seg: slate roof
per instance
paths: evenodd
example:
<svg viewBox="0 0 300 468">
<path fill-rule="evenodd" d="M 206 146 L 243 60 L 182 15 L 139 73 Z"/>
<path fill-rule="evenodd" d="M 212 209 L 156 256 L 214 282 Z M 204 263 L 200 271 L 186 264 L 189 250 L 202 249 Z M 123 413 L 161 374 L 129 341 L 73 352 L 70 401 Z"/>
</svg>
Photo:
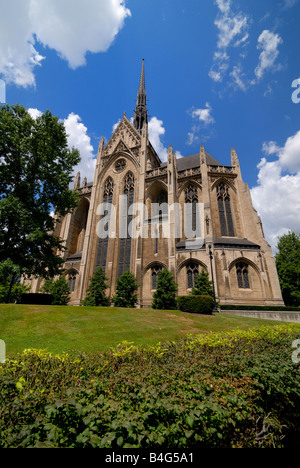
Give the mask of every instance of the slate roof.
<svg viewBox="0 0 300 468">
<path fill-rule="evenodd" d="M 260 250 L 260 246 L 252 242 L 245 238 L 244 239 L 224 237 L 214 237 L 213 243 L 215 248 L 221 247 L 226 248 L 247 249 Z M 205 243 L 204 239 L 199 239 L 197 245 L 197 239 L 193 240 L 185 240 L 181 241 L 176 244 L 176 250 L 198 250 L 205 247 Z"/>
<path fill-rule="evenodd" d="M 196 154 L 177 159 L 177 168 L 178 172 L 193 168 L 196 168 L 200 167 L 200 153 Z M 219 162 L 208 153 L 206 151 L 206 161 L 208 165 L 217 166 L 222 166 Z M 166 167 L 167 163 L 166 162 L 162 164 L 162 167 Z"/>
</svg>

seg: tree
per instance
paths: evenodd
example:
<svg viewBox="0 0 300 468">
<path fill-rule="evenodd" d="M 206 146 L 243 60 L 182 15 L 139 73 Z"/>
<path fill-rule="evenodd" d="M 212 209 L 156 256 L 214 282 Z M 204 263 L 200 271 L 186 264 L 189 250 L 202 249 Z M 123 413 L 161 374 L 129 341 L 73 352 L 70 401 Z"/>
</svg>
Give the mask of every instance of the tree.
<svg viewBox="0 0 300 468">
<path fill-rule="evenodd" d="M 70 289 L 65 276 L 61 275 L 57 280 L 53 282 L 51 287 L 50 290 L 50 294 L 52 294 L 53 298 L 52 305 L 67 305 L 70 299 Z"/>
<path fill-rule="evenodd" d="M 277 247 L 278 252 L 276 253 L 275 258 L 278 274 L 284 302 L 288 306 L 300 306 L 300 235 L 290 231 L 289 233 L 279 237 Z"/>
<path fill-rule="evenodd" d="M 107 287 L 106 281 L 108 281 L 108 278 L 106 278 L 105 273 L 101 267 L 96 270 L 96 271 L 91 279 L 89 286 L 87 290 L 87 294 L 85 299 L 83 302 L 83 306 L 109 306 L 109 301 L 105 293 Z"/>
<path fill-rule="evenodd" d="M 27 292 L 30 290 L 30 286 L 26 286 L 20 283 L 20 270 L 18 266 L 13 263 L 10 259 L 8 259 L 0 263 L 0 303 L 14 303 L 19 301 L 22 294 Z"/>
<path fill-rule="evenodd" d="M 205 296 L 209 296 L 214 297 L 213 290 L 212 282 L 209 280 L 209 276 L 208 272 L 204 269 L 203 268 L 195 281 L 194 286 L 191 293 L 193 295 Z"/>
<path fill-rule="evenodd" d="M 55 210 L 57 217 L 63 217 L 76 207 L 78 199 L 76 192 L 69 189 L 72 178 L 73 167 L 78 164 L 80 158 L 78 150 L 68 148 L 67 136 L 64 124 L 54 117 L 49 110 L 35 120 L 29 114 L 24 107 L 19 105 L 11 106 L 0 106 L 0 223 L 1 227 L 0 236 L 0 262 L 11 259 L 13 263 L 19 266 L 22 274 L 52 277 L 60 273 L 63 260 L 58 254 L 63 248 L 61 241 L 53 234 L 55 222 L 51 212 Z"/>
<path fill-rule="evenodd" d="M 137 291 L 139 286 L 138 285 L 135 276 L 129 271 L 120 276 L 117 282 L 117 287 L 115 296 L 111 299 L 115 307 L 134 308 L 138 300 Z"/>
<path fill-rule="evenodd" d="M 174 310 L 177 309 L 177 302 L 176 295 L 178 287 L 171 272 L 170 272 L 165 267 L 158 275 L 156 292 L 153 295 L 152 309 Z"/>
</svg>

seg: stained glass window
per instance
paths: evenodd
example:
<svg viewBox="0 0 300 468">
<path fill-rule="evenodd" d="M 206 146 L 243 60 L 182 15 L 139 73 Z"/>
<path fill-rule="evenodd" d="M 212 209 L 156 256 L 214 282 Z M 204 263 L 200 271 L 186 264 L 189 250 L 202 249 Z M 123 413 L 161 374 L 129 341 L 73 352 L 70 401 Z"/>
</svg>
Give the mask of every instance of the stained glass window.
<svg viewBox="0 0 300 468">
<path fill-rule="evenodd" d="M 241 289 L 250 289 L 249 275 L 248 270 L 248 265 L 244 263 L 240 263 L 236 265 L 237 279 L 238 283 L 238 287 Z"/>
<path fill-rule="evenodd" d="M 220 219 L 221 233 L 222 236 L 235 237 L 234 228 L 231 207 L 229 191 L 228 186 L 222 183 L 217 188 L 217 195 L 219 215 Z"/>
<path fill-rule="evenodd" d="M 106 267 L 108 247 L 109 237 L 107 234 L 106 238 L 100 238 L 98 243 L 98 247 L 96 261 L 96 269 L 100 267 L 100 265 L 105 272 Z M 104 204 L 108 203 L 112 205 L 114 184 L 112 179 L 109 177 L 106 181 L 104 186 L 103 201 Z M 109 230 L 109 219 L 104 228 L 106 232 Z M 107 216 L 108 212 L 106 210 L 103 216 Z"/>
<path fill-rule="evenodd" d="M 120 239 L 119 267 L 119 276 L 126 272 L 130 270 L 131 250 L 132 239 L 131 238 L 131 234 L 128 230 L 132 220 L 133 216 L 128 214 L 129 207 L 133 204 L 134 200 L 134 189 L 135 181 L 134 176 L 130 171 L 126 176 L 124 180 L 124 188 L 125 202 L 123 208 L 123 219 L 125 220 L 125 224 L 126 232 L 124 232 L 124 238 Z"/>
<path fill-rule="evenodd" d="M 192 289 L 194 286 L 199 274 L 199 267 L 197 264 L 193 263 L 189 263 L 186 268 L 187 270 L 187 287 L 188 289 Z"/>
<path fill-rule="evenodd" d="M 151 272 L 151 288 L 152 290 L 156 290 L 157 288 L 157 281 L 159 273 L 162 271 L 162 267 L 158 265 L 152 267 Z"/>
<path fill-rule="evenodd" d="M 198 194 L 197 187 L 193 185 L 190 185 L 185 191 L 185 203 L 190 203 L 192 204 L 191 215 L 191 220 L 185 220 L 189 222 L 190 222 L 190 226 L 192 227 L 192 231 L 195 232 L 197 228 L 197 214 L 198 198 Z"/>
</svg>

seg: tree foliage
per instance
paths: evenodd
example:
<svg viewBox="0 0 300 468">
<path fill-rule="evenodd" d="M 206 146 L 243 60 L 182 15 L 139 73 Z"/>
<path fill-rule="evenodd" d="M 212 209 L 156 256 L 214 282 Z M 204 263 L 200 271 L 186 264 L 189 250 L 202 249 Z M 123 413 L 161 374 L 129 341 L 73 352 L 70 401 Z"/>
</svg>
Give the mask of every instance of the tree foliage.
<svg viewBox="0 0 300 468">
<path fill-rule="evenodd" d="M 200 273 L 195 281 L 195 283 L 191 293 L 192 295 L 201 296 L 209 296 L 213 297 L 213 288 L 212 283 L 209 279 L 209 275 L 207 271 L 203 269 L 202 268 L 201 273 Z"/>
<path fill-rule="evenodd" d="M 63 249 L 61 241 L 53 235 L 54 225 L 54 219 L 50 212 L 55 211 L 57 216 L 64 216 L 75 208 L 77 201 L 77 194 L 68 188 L 72 178 L 72 169 L 80 160 L 79 152 L 75 149 L 70 150 L 68 146 L 66 131 L 63 123 L 48 111 L 35 120 L 29 114 L 24 107 L 19 105 L 11 106 L 0 106 L 0 222 L 1 226 L 0 237 L 0 262 L 9 258 L 26 274 L 52 277 L 59 273 L 63 259 L 55 253 Z"/>
<path fill-rule="evenodd" d="M 177 284 L 176 284 L 172 273 L 165 267 L 158 275 L 157 284 L 157 288 L 153 296 L 152 308 L 154 309 L 173 310 L 177 309 L 177 302 L 176 295 L 178 288 Z"/>
<path fill-rule="evenodd" d="M 31 286 L 26 286 L 20 283 L 20 268 L 16 265 L 9 259 L 8 259 L 0 263 L 0 303 L 14 303 L 19 301 L 23 293 L 29 292 Z"/>
<path fill-rule="evenodd" d="M 279 238 L 277 246 L 278 251 L 275 257 L 283 299 L 287 306 L 300 306 L 300 235 L 294 232 L 290 232 L 285 234 Z"/>
<path fill-rule="evenodd" d="M 49 294 L 53 297 L 52 305 L 67 305 L 70 300 L 70 296 L 71 292 L 66 278 L 63 274 L 58 279 L 54 280 L 55 279 L 46 279 L 43 285 L 40 289 L 40 293 Z"/>
<path fill-rule="evenodd" d="M 131 272 L 127 271 L 122 275 L 118 278 L 117 285 L 116 293 L 111 300 L 115 307 L 134 308 L 138 300 L 137 292 L 139 285 L 138 287 L 137 281 L 135 277 Z"/>
<path fill-rule="evenodd" d="M 90 281 L 90 283 L 88 288 L 86 297 L 82 304 L 85 306 L 109 306 L 109 301 L 105 293 L 107 287 L 106 281 L 108 281 L 108 278 L 106 278 L 105 273 L 101 267 L 96 270 L 96 271 Z"/>
</svg>

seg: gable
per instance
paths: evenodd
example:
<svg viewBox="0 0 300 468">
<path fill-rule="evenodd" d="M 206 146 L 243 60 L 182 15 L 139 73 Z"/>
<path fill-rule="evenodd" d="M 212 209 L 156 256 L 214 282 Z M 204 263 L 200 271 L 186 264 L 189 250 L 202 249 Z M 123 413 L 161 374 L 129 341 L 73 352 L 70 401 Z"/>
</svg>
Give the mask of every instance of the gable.
<svg viewBox="0 0 300 468">
<path fill-rule="evenodd" d="M 108 142 L 105 148 L 104 152 L 104 156 L 107 156 L 113 154 L 122 149 L 123 151 L 130 150 L 140 145 L 141 141 L 141 136 L 126 117 L 125 114 L 122 119 Z"/>
</svg>

